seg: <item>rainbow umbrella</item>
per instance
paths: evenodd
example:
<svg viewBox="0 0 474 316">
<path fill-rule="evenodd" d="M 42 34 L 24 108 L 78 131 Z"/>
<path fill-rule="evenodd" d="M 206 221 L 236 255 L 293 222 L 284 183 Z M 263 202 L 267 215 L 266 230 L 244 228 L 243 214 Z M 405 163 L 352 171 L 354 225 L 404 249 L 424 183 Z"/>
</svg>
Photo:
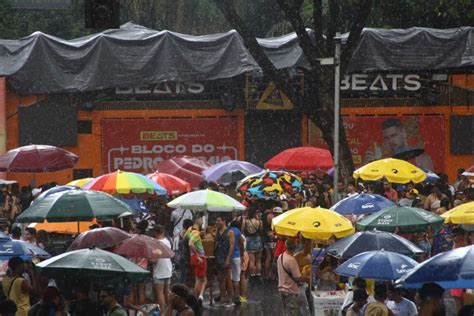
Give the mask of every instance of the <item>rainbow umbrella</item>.
<svg viewBox="0 0 474 316">
<path fill-rule="evenodd" d="M 256 174 L 250 175 L 240 181 L 236 189 L 237 192 L 242 196 L 255 197 L 261 199 L 275 199 L 284 193 L 292 193 L 292 191 L 301 191 L 303 182 L 301 178 L 289 172 L 283 171 L 270 171 L 266 170 Z"/>
<path fill-rule="evenodd" d="M 166 195 L 166 189 L 165 189 L 150 179 L 143 175 L 131 172 L 127 172 L 118 170 L 118 171 L 106 174 L 95 178 L 82 187 L 84 189 L 102 191 L 111 194 L 147 194 Z"/>
<path fill-rule="evenodd" d="M 74 180 L 66 184 L 68 186 L 82 187 L 83 186 L 95 178 L 84 178 L 80 179 Z"/>
</svg>

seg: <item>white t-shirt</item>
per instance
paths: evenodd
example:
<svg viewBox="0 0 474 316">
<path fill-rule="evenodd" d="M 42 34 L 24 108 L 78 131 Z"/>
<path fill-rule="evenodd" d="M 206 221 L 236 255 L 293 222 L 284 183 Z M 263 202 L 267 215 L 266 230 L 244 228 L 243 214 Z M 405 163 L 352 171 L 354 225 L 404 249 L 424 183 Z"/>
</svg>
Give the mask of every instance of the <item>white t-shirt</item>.
<svg viewBox="0 0 474 316">
<path fill-rule="evenodd" d="M 391 301 L 387 300 L 386 302 L 386 306 L 392 311 L 394 315 L 399 316 L 414 316 L 418 315 L 417 309 L 415 304 L 411 301 L 403 297 L 401 303 L 396 303 L 395 301 Z"/>
<path fill-rule="evenodd" d="M 156 263 L 154 264 L 153 269 L 153 278 L 157 279 L 161 279 L 170 278 L 172 275 L 172 263 L 170 258 L 165 258 L 161 259 L 158 259 Z M 171 248 L 171 246 L 170 241 L 166 238 L 159 240 L 162 243 Z"/>
</svg>

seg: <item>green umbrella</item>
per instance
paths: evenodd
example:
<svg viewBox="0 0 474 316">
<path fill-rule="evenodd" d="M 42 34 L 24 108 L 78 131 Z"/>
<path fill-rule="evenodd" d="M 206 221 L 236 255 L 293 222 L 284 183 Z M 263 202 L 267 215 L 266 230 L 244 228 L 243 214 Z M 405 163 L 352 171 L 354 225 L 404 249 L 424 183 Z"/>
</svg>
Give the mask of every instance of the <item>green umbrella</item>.
<svg viewBox="0 0 474 316">
<path fill-rule="evenodd" d="M 419 208 L 395 206 L 393 207 L 385 208 L 378 212 L 372 214 L 356 223 L 356 228 L 359 230 L 367 230 L 376 229 L 384 231 L 393 232 L 398 228 L 400 233 L 411 233 L 425 231 L 431 225 L 432 229 L 435 231 L 439 230 L 444 221 L 443 218 L 435 214 Z"/>
<path fill-rule="evenodd" d="M 167 205 L 172 208 L 178 208 L 196 210 L 203 210 L 219 212 L 228 212 L 236 210 L 245 210 L 246 207 L 231 197 L 225 194 L 207 189 L 208 190 L 200 190 L 187 193 L 171 201 Z"/>
<path fill-rule="evenodd" d="M 77 189 L 74 189 L 51 194 L 34 203 L 17 217 L 17 221 L 22 223 L 41 222 L 45 220 L 49 222 L 62 222 L 89 221 L 95 218 L 101 220 L 110 220 L 115 218 L 125 212 L 134 212 L 128 205 L 121 201 L 106 193 L 96 191 Z"/>
<path fill-rule="evenodd" d="M 62 254 L 41 262 L 36 265 L 36 269 L 46 276 L 57 278 L 65 278 L 86 280 L 103 281 L 119 280 L 125 278 L 133 282 L 141 281 L 149 277 L 149 271 L 143 269 L 134 263 L 119 255 L 96 248 L 90 249 L 83 249 Z"/>
</svg>

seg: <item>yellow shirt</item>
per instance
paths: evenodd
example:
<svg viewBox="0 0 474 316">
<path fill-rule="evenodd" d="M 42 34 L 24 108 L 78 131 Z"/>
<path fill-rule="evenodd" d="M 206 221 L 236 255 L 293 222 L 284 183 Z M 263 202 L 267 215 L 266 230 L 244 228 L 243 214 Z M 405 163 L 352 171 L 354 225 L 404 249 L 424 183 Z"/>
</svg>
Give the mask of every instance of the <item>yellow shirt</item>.
<svg viewBox="0 0 474 316">
<path fill-rule="evenodd" d="M 28 312 L 30 308 L 29 294 L 23 292 L 21 288 L 22 284 L 25 279 L 20 277 L 16 278 L 9 277 L 8 275 L 3 278 L 2 285 L 3 291 L 6 296 L 16 303 L 17 309 L 15 316 L 27 316 Z"/>
</svg>

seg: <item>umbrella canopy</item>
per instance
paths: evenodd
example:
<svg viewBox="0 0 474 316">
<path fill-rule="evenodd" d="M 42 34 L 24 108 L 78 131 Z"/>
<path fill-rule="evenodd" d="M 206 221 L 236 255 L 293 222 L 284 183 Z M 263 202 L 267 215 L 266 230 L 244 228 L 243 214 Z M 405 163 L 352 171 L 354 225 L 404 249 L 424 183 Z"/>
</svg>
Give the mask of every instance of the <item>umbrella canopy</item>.
<svg viewBox="0 0 474 316">
<path fill-rule="evenodd" d="M 8 260 L 16 256 L 20 257 L 25 260 L 30 260 L 34 257 L 45 258 L 50 258 L 51 255 L 38 246 L 22 241 L 18 240 L 6 239 L 2 239 L 0 242 L 0 260 Z"/>
<path fill-rule="evenodd" d="M 24 172 L 39 173 L 57 171 L 74 167 L 80 158 L 74 154 L 61 148 L 47 145 L 29 145 L 10 150 L 0 157 L 0 172 Z"/>
<path fill-rule="evenodd" d="M 120 229 L 112 227 L 106 227 L 104 228 L 99 228 L 91 230 L 84 232 L 77 236 L 71 245 L 69 246 L 68 251 L 73 251 L 75 250 L 96 247 L 101 249 L 108 248 L 115 246 L 127 239 L 132 238 L 129 234 Z"/>
<path fill-rule="evenodd" d="M 404 255 L 388 251 L 370 251 L 359 254 L 351 258 L 336 268 L 335 273 L 341 275 L 349 277 L 358 277 L 366 279 L 385 280 L 396 280 L 411 270 L 419 264 L 416 261 Z"/>
<path fill-rule="evenodd" d="M 474 165 L 471 166 L 464 171 L 461 175 L 463 176 L 470 177 L 474 177 Z"/>
<path fill-rule="evenodd" d="M 456 288 L 474 288 L 474 246 L 463 247 L 441 253 L 421 263 L 409 273 L 397 280 L 397 283 L 406 288 L 419 288 L 425 283 L 429 283 L 433 282 L 438 284 L 445 289 Z"/>
<path fill-rule="evenodd" d="M 198 187 L 200 183 L 203 179 L 202 172 L 208 168 L 212 165 L 206 161 L 198 158 L 187 156 L 183 156 L 179 157 L 175 157 L 163 161 L 154 166 L 159 173 L 165 173 L 173 175 L 190 183 L 192 187 Z"/>
<path fill-rule="evenodd" d="M 332 156 L 329 150 L 315 147 L 296 147 L 284 150 L 273 157 L 264 164 L 264 167 L 273 170 L 283 169 L 297 171 L 311 171 L 320 170 L 327 171 L 334 166 Z"/>
<path fill-rule="evenodd" d="M 178 208 L 196 210 L 206 210 L 212 212 L 214 211 L 219 212 L 241 211 L 246 209 L 246 207 L 236 200 L 229 196 L 225 194 L 207 189 L 205 190 L 200 190 L 187 193 L 171 201 L 167 205 L 172 208 Z"/>
<path fill-rule="evenodd" d="M 88 183 L 89 182 L 95 178 L 83 178 L 81 179 L 74 180 L 66 184 L 69 186 L 80 187 L 81 187 Z"/>
<path fill-rule="evenodd" d="M 42 223 L 32 223 L 27 226 L 37 229 L 37 231 L 42 230 L 49 232 L 64 234 L 69 235 L 76 235 L 82 232 L 88 231 L 90 226 L 97 223 L 94 219 L 93 221 L 67 222 L 54 222 L 52 223 L 45 221 Z"/>
<path fill-rule="evenodd" d="M 152 261 L 163 258 L 174 258 L 174 252 L 167 246 L 163 243 L 156 239 L 145 235 L 136 234 L 131 236 L 131 238 L 125 240 L 117 247 L 113 251 L 114 253 L 130 258 L 146 258 Z"/>
<path fill-rule="evenodd" d="M 272 226 L 277 234 L 288 236 L 295 236 L 299 233 L 301 233 L 303 237 L 311 239 L 327 240 L 333 237 L 342 238 L 354 233 L 354 229 L 350 221 L 343 216 L 333 211 L 322 208 L 314 208 L 306 207 L 291 210 L 277 216 L 272 219 Z"/>
<path fill-rule="evenodd" d="M 42 274 L 56 278 L 61 277 L 73 279 L 105 280 L 109 281 L 113 279 L 122 278 L 127 278 L 133 281 L 138 281 L 146 279 L 149 275 L 149 271 L 145 270 L 128 260 L 116 254 L 96 248 L 90 249 L 83 249 L 65 253 L 54 257 L 39 263 L 36 267 Z"/>
<path fill-rule="evenodd" d="M 444 218 L 446 224 L 474 224 L 474 201 L 459 205 L 440 216 Z"/>
<path fill-rule="evenodd" d="M 443 218 L 431 212 L 429 212 L 423 209 L 410 207 L 395 206 L 393 207 L 387 208 L 373 214 L 372 214 L 356 223 L 356 228 L 359 230 L 369 230 L 376 229 L 391 232 L 395 232 L 398 227 L 399 233 L 411 233 L 423 231 L 424 233 L 431 224 L 432 229 L 435 231 L 439 230 L 444 221 Z"/>
<path fill-rule="evenodd" d="M 377 212 L 385 208 L 391 207 L 396 205 L 395 203 L 388 199 L 380 195 L 364 193 L 360 193 L 360 194 L 344 198 L 344 199 L 333 205 L 330 209 L 337 212 L 341 214 L 353 214 L 357 215 Z"/>
<path fill-rule="evenodd" d="M 410 163 L 402 160 L 391 158 L 386 158 L 369 163 L 353 172 L 353 177 L 357 179 L 360 178 L 367 181 L 376 181 L 385 178 L 389 181 L 395 183 L 407 183 L 411 182 L 418 183 L 424 181 L 427 177 L 424 171 Z"/>
<path fill-rule="evenodd" d="M 240 180 L 249 175 L 257 173 L 262 171 L 263 169 L 251 163 L 245 161 L 233 160 L 228 160 L 223 162 L 222 162 L 205 169 L 202 173 L 206 181 L 210 181 L 219 183 L 224 184 L 229 184 Z"/>
<path fill-rule="evenodd" d="M 325 251 L 333 256 L 345 260 L 366 251 L 385 250 L 409 256 L 424 254 L 424 251 L 408 240 L 398 235 L 387 232 L 373 230 L 371 231 L 357 232 L 352 235 L 336 241 L 336 242 L 328 247 Z"/>
<path fill-rule="evenodd" d="M 284 193 L 293 193 L 293 191 L 301 191 L 303 182 L 301 178 L 289 172 L 283 171 L 270 171 L 266 170 L 256 174 L 250 175 L 239 182 L 236 188 L 237 193 L 243 196 L 254 197 L 261 199 L 275 199 Z"/>
<path fill-rule="evenodd" d="M 166 190 L 156 183 L 145 176 L 137 173 L 121 171 L 120 170 L 103 175 L 96 178 L 84 185 L 82 189 L 101 191 L 111 194 L 149 194 L 166 195 Z"/>
<path fill-rule="evenodd" d="M 64 185 L 66 186 L 56 186 L 49 189 L 43 192 L 35 198 L 32 202 L 33 203 L 37 202 L 46 197 L 52 194 L 65 191 L 77 189 L 73 186 Z"/>
<path fill-rule="evenodd" d="M 110 220 L 115 218 L 126 211 L 133 212 L 133 210 L 126 204 L 106 193 L 95 191 L 90 191 L 79 189 L 75 189 L 52 194 L 33 204 L 17 217 L 17 221 L 23 223 L 42 222 L 45 220 L 52 222 L 89 221 L 95 218 L 101 220 Z"/>
<path fill-rule="evenodd" d="M 421 169 L 426 173 L 427 177 L 425 180 L 425 182 L 432 183 L 436 183 L 440 178 L 437 174 L 430 170 L 423 168 Z"/>
<path fill-rule="evenodd" d="M 180 194 L 185 193 L 191 191 L 191 184 L 177 177 L 167 173 L 155 172 L 146 176 L 159 185 L 167 190 L 168 195 Z"/>
</svg>

